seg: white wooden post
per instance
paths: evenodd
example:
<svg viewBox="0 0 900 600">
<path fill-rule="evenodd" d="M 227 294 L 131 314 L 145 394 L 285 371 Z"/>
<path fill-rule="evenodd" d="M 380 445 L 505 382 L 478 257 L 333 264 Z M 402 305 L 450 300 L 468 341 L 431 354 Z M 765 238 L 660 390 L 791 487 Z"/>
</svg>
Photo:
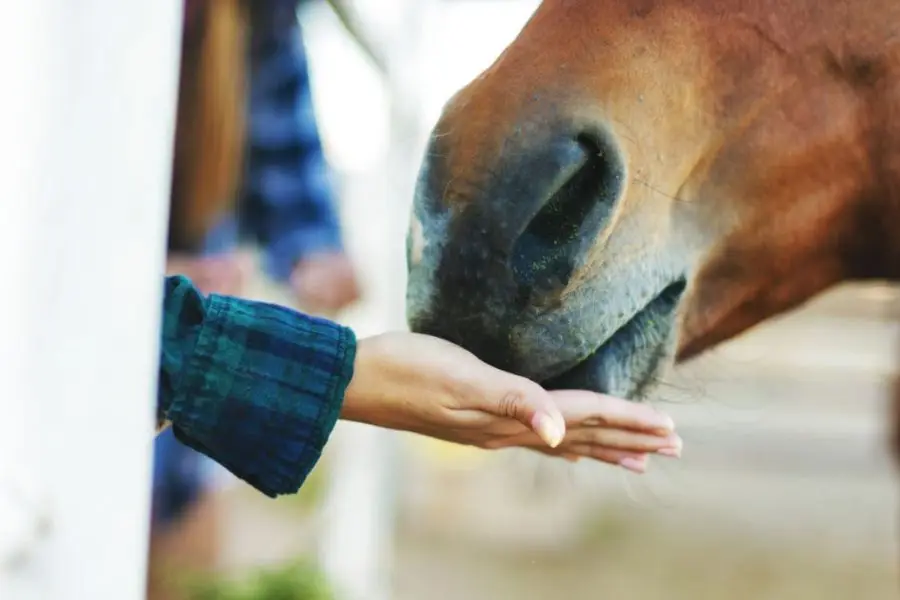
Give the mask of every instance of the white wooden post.
<svg viewBox="0 0 900 600">
<path fill-rule="evenodd" d="M 357 424 L 343 424 L 335 436 L 331 454 L 329 490 L 326 500 L 327 527 L 323 531 L 320 557 L 325 570 L 344 600 L 390 600 L 393 596 L 390 584 L 393 562 L 395 515 L 399 482 L 400 441 L 395 433 Z M 385 82 L 390 98 L 390 144 L 381 171 L 387 175 L 378 183 L 384 186 L 381 194 L 373 195 L 373 201 L 382 200 L 382 210 L 391 216 L 380 237 L 381 243 L 371 251 L 378 254 L 379 290 L 371 290 L 382 311 L 381 330 L 405 329 L 405 237 L 418 159 L 417 151 L 421 118 L 418 109 L 419 90 L 416 81 L 430 2 L 407 0 L 391 5 L 392 9 L 400 11 L 392 32 L 372 32 L 385 41 L 388 74 Z M 378 10 L 387 8 L 381 3 Z"/>
<path fill-rule="evenodd" d="M 132 2 L 119 0 L 31 0 L 5 3 L 0 13 L 0 132 L 0 190 L 0 279 L 3 283 L 0 322 L 0 598 L 12 600 L 138 600 L 144 596 L 150 477 L 167 204 L 175 113 L 182 8 L 179 0 Z"/>
</svg>

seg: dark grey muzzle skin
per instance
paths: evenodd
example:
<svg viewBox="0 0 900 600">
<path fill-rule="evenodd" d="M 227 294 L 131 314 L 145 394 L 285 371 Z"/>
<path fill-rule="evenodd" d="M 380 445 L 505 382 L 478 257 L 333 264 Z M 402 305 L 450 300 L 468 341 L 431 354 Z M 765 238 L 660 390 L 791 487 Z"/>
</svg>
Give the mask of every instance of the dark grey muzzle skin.
<svg viewBox="0 0 900 600">
<path fill-rule="evenodd" d="M 633 394 L 641 387 L 625 380 L 647 379 L 668 343 L 674 311 L 684 287 L 683 283 L 667 287 L 672 281 L 660 282 L 656 289 L 666 289 L 657 297 L 646 298 L 647 308 L 628 323 L 621 322 L 628 314 L 605 318 L 597 301 L 604 282 L 588 280 L 563 294 L 575 272 L 584 266 L 598 237 L 607 225 L 622 193 L 627 170 L 615 142 L 603 130 L 579 131 L 547 136 L 544 140 L 528 139 L 527 147 L 510 140 L 496 167 L 475 187 L 467 186 L 467 197 L 461 197 L 443 161 L 442 135 L 433 134 L 418 179 L 412 211 L 425 242 L 418 261 L 413 259 L 414 236 L 407 237 L 408 282 L 407 315 L 410 330 L 440 337 L 464 347 L 489 364 L 555 387 L 576 387 L 608 392 L 628 387 Z M 654 344 L 654 351 L 634 353 L 636 344 Z"/>
</svg>

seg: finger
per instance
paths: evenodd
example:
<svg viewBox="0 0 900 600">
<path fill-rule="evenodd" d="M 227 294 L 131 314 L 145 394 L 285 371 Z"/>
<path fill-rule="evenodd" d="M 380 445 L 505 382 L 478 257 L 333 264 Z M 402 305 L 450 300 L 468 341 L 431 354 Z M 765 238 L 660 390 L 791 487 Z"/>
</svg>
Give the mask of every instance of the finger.
<svg viewBox="0 0 900 600">
<path fill-rule="evenodd" d="M 568 449 L 577 445 L 587 445 L 595 447 L 604 447 L 627 451 L 644 453 L 649 452 L 658 452 L 675 457 L 680 457 L 683 443 L 680 437 L 676 433 L 665 436 L 639 433 L 632 431 L 597 427 L 570 427 L 567 431 L 563 444 L 559 446 L 559 450 Z M 498 440 L 492 441 L 490 447 L 496 449 L 508 447 L 534 447 L 542 443 L 530 430 L 508 436 Z"/>
<path fill-rule="evenodd" d="M 647 470 L 649 460 L 646 456 L 639 458 L 626 457 L 619 461 L 618 465 L 626 469 L 635 473 L 642 474 Z"/>
<path fill-rule="evenodd" d="M 448 370 L 441 375 L 449 382 L 457 409 L 479 410 L 495 416 L 517 421 L 536 433 L 548 447 L 557 447 L 565 436 L 566 424 L 562 414 L 551 395 L 542 387 L 529 379 L 509 373 L 484 363 L 472 354 L 437 338 L 432 338 L 439 346 L 449 346 L 444 354 L 450 358 L 440 368 Z"/>
<path fill-rule="evenodd" d="M 598 461 L 621 467 L 633 472 L 641 474 L 646 472 L 650 457 L 646 454 L 632 453 L 611 449 L 586 446 L 581 448 L 579 454 Z"/>
<path fill-rule="evenodd" d="M 674 431 L 675 426 L 672 418 L 648 405 L 634 402 L 599 393 L 577 390 L 561 390 L 549 392 L 565 416 L 567 424 L 603 425 L 612 428 L 631 429 L 664 433 Z"/>
<path fill-rule="evenodd" d="M 653 435 L 624 430 L 604 428 L 582 427 L 569 430 L 566 439 L 566 445 L 587 444 L 597 447 L 606 447 L 629 451 L 642 453 L 668 450 L 670 455 L 679 457 L 684 444 L 679 435 L 673 433 L 666 436 Z"/>
<path fill-rule="evenodd" d="M 580 445 L 568 449 L 564 455 L 545 448 L 537 450 L 551 456 L 561 456 L 569 460 L 580 458 L 586 458 L 621 467 L 636 473 L 644 473 L 648 467 L 649 455 L 587 445 Z"/>
<path fill-rule="evenodd" d="M 498 399 L 487 409 L 498 416 L 511 418 L 520 422 L 536 433 L 545 444 L 552 448 L 556 447 L 562 442 L 566 430 L 564 418 L 549 393 L 540 386 L 526 379 L 503 373 L 502 381 L 509 381 L 512 385 L 506 386 L 492 396 Z"/>
</svg>

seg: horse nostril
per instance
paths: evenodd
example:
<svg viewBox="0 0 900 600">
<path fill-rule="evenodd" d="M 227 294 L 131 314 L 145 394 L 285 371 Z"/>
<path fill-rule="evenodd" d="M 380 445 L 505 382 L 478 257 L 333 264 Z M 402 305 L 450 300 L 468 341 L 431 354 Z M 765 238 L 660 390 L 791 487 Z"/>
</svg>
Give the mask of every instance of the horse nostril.
<svg viewBox="0 0 900 600">
<path fill-rule="evenodd" d="M 585 156 L 584 164 L 557 189 L 553 192 L 516 241 L 511 252 L 511 265 L 514 278 L 521 287 L 530 291 L 531 296 L 545 294 L 565 287 L 579 263 L 606 223 L 623 188 L 624 168 L 621 158 L 613 143 L 606 136 L 583 133 L 575 137 Z"/>
</svg>

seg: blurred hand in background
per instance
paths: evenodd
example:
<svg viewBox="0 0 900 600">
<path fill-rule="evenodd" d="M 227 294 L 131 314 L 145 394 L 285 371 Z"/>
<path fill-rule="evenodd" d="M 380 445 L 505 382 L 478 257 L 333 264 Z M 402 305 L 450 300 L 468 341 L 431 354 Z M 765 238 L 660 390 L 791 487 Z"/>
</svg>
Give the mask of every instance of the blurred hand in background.
<svg viewBox="0 0 900 600">
<path fill-rule="evenodd" d="M 242 294 L 251 268 L 249 260 L 236 252 L 230 252 L 225 254 L 209 256 L 172 253 L 167 258 L 166 271 L 167 275 L 179 274 L 188 277 L 203 293 L 208 294 L 212 293 L 225 295 L 238 296 Z"/>
<path fill-rule="evenodd" d="M 298 263 L 291 274 L 290 286 L 298 303 L 303 309 L 315 314 L 333 315 L 345 309 L 360 299 L 361 293 L 356 270 L 349 257 L 344 252 L 337 251 L 308 255 Z"/>
</svg>

